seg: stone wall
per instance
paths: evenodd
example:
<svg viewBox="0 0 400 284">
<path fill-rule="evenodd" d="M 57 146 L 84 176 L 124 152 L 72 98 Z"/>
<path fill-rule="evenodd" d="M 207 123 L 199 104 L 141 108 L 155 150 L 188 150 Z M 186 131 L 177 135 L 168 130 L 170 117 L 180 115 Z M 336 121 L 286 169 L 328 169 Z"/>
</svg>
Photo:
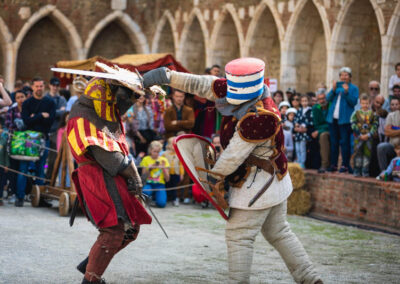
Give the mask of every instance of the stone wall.
<svg viewBox="0 0 400 284">
<path fill-rule="evenodd" d="M 372 178 L 356 178 L 350 175 L 336 174 L 318 174 L 314 171 L 306 170 L 306 187 L 311 193 L 313 206 L 311 210 L 311 215 L 324 218 L 347 223 L 375 228 L 393 232 L 400 233 L 400 183 L 378 181 Z"/>
<path fill-rule="evenodd" d="M 257 56 L 267 61 L 267 75 L 278 80 L 280 88 L 294 87 L 301 92 L 312 90 L 322 81 L 329 86 L 332 80 L 338 78 L 337 73 L 340 67 L 347 65 L 353 69 L 353 79 L 362 91 L 366 91 L 368 80 L 378 80 L 382 81 L 382 93 L 387 96 L 387 85 L 389 78 L 394 72 L 394 64 L 400 61 L 400 2 L 396 0 L 231 0 L 105 0 L 101 1 L 51 0 L 27 0 L 23 1 L 3 0 L 0 4 L 0 16 L 1 72 L 5 75 L 9 89 L 17 77 L 25 78 L 39 74 L 48 78 L 49 73 L 43 69 L 21 71 L 19 56 L 30 66 L 43 65 L 37 61 L 42 57 L 29 55 L 29 49 L 24 48 L 27 35 L 34 42 L 39 42 L 41 35 L 36 31 L 32 39 L 31 30 L 35 30 L 43 18 L 51 19 L 52 29 L 57 31 L 67 43 L 54 49 L 68 49 L 68 53 L 61 53 L 56 60 L 71 59 L 84 59 L 91 55 L 100 53 L 109 56 L 121 55 L 126 52 L 146 53 L 153 52 L 172 52 L 191 72 L 202 73 L 205 67 L 216 63 L 222 65 L 238 56 Z M 44 42 L 52 39 L 42 38 Z"/>
<path fill-rule="evenodd" d="M 124 54 L 128 54 L 137 53 L 134 46 L 129 37 L 128 33 L 124 31 L 120 24 L 115 21 L 105 27 L 96 37 L 88 53 L 88 57 L 92 57 L 98 55 L 107 58 L 115 58 L 119 56 Z"/>
<path fill-rule="evenodd" d="M 17 61 L 17 70 L 18 78 L 24 80 L 31 80 L 33 76 L 41 76 L 47 78 L 51 76 L 50 68 L 60 59 L 67 60 L 71 59 L 71 55 L 67 41 L 63 33 L 48 16 L 38 21 L 36 25 L 31 28 L 24 38 L 20 46 Z"/>
</svg>

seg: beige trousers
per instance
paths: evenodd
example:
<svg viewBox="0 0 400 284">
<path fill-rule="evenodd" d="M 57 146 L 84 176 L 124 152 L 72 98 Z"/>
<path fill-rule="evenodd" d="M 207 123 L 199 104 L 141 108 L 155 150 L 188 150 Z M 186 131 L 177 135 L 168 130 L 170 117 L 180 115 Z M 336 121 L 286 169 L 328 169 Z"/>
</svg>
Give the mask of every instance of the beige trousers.
<svg viewBox="0 0 400 284">
<path fill-rule="evenodd" d="M 329 160 L 330 152 L 330 136 L 329 132 L 324 132 L 320 134 L 319 139 L 320 148 L 321 162 L 321 167 L 326 169 L 329 168 L 330 164 L 330 158 Z"/>
<path fill-rule="evenodd" d="M 253 247 L 256 236 L 261 231 L 265 239 L 279 252 L 296 283 L 311 284 L 320 279 L 315 269 L 302 245 L 295 235 L 291 230 L 286 218 L 287 206 L 287 202 L 285 201 L 278 205 L 264 210 L 251 210 L 231 209 L 230 216 L 226 226 L 226 240 L 228 251 L 229 275 L 229 283 L 249 283 L 253 254 Z"/>
</svg>

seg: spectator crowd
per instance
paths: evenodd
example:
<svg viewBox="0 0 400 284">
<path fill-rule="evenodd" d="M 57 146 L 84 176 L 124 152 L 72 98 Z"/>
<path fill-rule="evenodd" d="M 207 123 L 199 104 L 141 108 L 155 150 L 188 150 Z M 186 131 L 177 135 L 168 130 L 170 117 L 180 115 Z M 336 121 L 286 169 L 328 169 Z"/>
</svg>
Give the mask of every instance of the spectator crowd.
<svg viewBox="0 0 400 284">
<path fill-rule="evenodd" d="M 332 89 L 327 89 L 323 83 L 313 92 L 300 94 L 293 88 L 288 88 L 285 93 L 279 90 L 273 93 L 273 99 L 281 114 L 285 140 L 285 150 L 289 161 L 299 163 L 302 168 L 317 169 L 319 173 L 331 172 L 350 173 L 357 177 L 373 177 L 386 180 L 400 181 L 400 62 L 395 67 L 395 73 L 390 79 L 389 84 L 390 94 L 381 94 L 379 81 L 371 81 L 368 86 L 368 93 L 359 94 L 359 87 L 352 83 L 352 70 L 347 67 L 341 68 L 337 80 L 332 83 Z M 69 90 L 60 88 L 60 80 L 54 76 L 48 83 L 38 77 L 29 82 L 16 81 L 14 89 L 10 92 L 4 88 L 4 78 L 0 74 L 0 205 L 3 205 L 3 195 L 11 203 L 18 207 L 23 206 L 32 183 L 30 178 L 20 173 L 31 174 L 37 177 L 33 182 L 40 185 L 45 184 L 52 176 L 57 153 L 62 141 L 69 112 L 79 96 L 83 92 L 88 81 L 82 77 L 77 77 Z M 182 202 L 187 204 L 192 202 L 192 198 L 204 206 L 208 205 L 206 201 L 198 197 L 193 186 L 193 195 L 190 189 L 191 180 L 185 172 L 172 146 L 172 141 L 176 136 L 186 133 L 192 133 L 206 137 L 214 144 L 218 155 L 223 151 L 220 145 L 218 132 L 221 118 L 215 108 L 214 103 L 179 90 L 168 89 L 168 97 L 164 99 L 148 96 L 141 96 L 122 118 L 126 131 L 131 153 L 141 173 L 144 184 L 144 192 L 153 196 L 154 206 L 165 207 L 169 200 L 176 207 Z M 14 154 L 17 143 L 12 141 L 22 133 L 28 135 L 27 141 L 33 140 L 42 145 L 40 152 L 27 159 Z M 221 76 L 220 66 L 215 65 L 205 70 L 205 74 Z M 48 201 L 42 200 L 42 206 L 52 206 Z"/>
</svg>

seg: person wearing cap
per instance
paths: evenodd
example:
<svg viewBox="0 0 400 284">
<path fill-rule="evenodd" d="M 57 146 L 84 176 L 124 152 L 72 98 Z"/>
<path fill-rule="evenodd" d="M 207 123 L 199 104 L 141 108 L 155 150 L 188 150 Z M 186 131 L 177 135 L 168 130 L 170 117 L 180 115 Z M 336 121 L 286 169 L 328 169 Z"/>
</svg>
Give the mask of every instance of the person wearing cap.
<svg viewBox="0 0 400 284">
<path fill-rule="evenodd" d="M 323 173 L 327 170 L 330 165 L 329 154 L 330 156 L 330 139 L 328 122 L 326 120 L 327 113 L 329 108 L 329 103 L 326 99 L 326 89 L 321 88 L 317 90 L 316 95 L 318 103 L 312 107 L 312 114 L 315 132 L 314 130 L 311 134 L 311 136 L 316 139 L 318 138 L 320 149 L 321 162 L 321 166 L 318 171 L 319 173 Z"/>
<path fill-rule="evenodd" d="M 229 283 L 248 283 L 250 279 L 254 242 L 257 234 L 261 231 L 265 239 L 279 251 L 294 279 L 298 283 L 322 283 L 314 267 L 302 245 L 290 228 L 286 219 L 287 199 L 292 191 L 292 185 L 287 166 L 287 159 L 284 153 L 284 138 L 279 111 L 272 99 L 268 87 L 263 83 L 265 64 L 262 60 L 255 58 L 240 58 L 229 62 L 225 67 L 226 78 L 220 78 L 213 76 L 188 74 L 174 71 L 164 68 L 160 68 L 150 71 L 144 75 L 144 87 L 164 84 L 207 99 L 216 102 L 216 107 L 222 116 L 220 139 L 223 151 L 211 171 L 214 178 L 225 176 L 225 181 L 231 181 L 229 196 L 230 216 L 226 225 L 226 240 L 228 251 Z M 266 187 L 268 188 L 250 207 L 249 204 L 256 194 Z M 259 162 L 270 165 L 261 168 L 255 165 Z M 247 178 L 243 178 L 244 172 L 249 172 Z M 272 182 L 269 186 L 267 181 Z M 243 183 L 238 184 L 238 180 Z"/>
<path fill-rule="evenodd" d="M 333 81 L 333 86 L 327 95 L 326 99 L 330 103 L 326 119 L 329 124 L 331 156 L 330 154 L 331 161 L 331 165 L 328 170 L 332 172 L 337 170 L 338 165 L 339 147 L 340 146 L 342 157 L 342 165 L 339 172 L 343 173 L 348 171 L 351 172 L 350 161 L 351 152 L 350 139 L 352 131 L 351 129 L 350 118 L 353 112 L 359 96 L 359 90 L 357 86 L 351 83 L 352 73 L 350 67 L 342 67 L 339 72 L 340 82 Z"/>
<path fill-rule="evenodd" d="M 286 93 L 287 100 L 288 100 L 290 101 L 292 96 L 296 94 L 296 90 L 293 88 L 289 87 L 286 91 L 285 93 Z"/>
<path fill-rule="evenodd" d="M 56 149 L 57 143 L 57 132 L 59 123 L 61 118 L 66 110 L 66 99 L 62 96 L 61 96 L 59 92 L 60 88 L 60 80 L 56 77 L 51 77 L 49 84 L 49 91 L 46 95 L 47 97 L 52 99 L 55 102 L 56 108 L 55 118 L 51 127 L 49 135 L 50 141 L 50 149 Z M 57 153 L 53 151 L 50 151 L 48 157 L 48 167 L 46 175 L 48 179 L 51 179 L 53 169 L 57 155 Z"/>
<path fill-rule="evenodd" d="M 281 115 L 281 117 L 284 121 L 286 118 L 286 112 L 289 107 L 290 109 L 290 105 L 289 102 L 285 101 L 282 101 L 279 105 L 279 111 Z"/>
<path fill-rule="evenodd" d="M 87 85 L 88 81 L 87 79 L 82 76 L 78 76 L 80 77 L 76 77 L 73 81 L 72 87 L 73 91 L 73 96 L 71 96 L 67 103 L 66 107 L 66 111 L 71 111 L 72 105 L 77 101 L 79 97 L 84 91 Z"/>
</svg>

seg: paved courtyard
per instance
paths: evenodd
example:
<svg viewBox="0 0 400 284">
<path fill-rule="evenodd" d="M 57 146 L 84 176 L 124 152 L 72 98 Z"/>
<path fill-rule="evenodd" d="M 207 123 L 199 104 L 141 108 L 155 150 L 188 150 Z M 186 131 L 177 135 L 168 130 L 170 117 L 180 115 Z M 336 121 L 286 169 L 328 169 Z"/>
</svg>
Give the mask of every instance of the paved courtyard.
<svg viewBox="0 0 400 284">
<path fill-rule="evenodd" d="M 227 278 L 226 251 L 224 240 L 224 221 L 213 209 L 202 209 L 196 205 L 181 206 L 177 208 L 172 206 L 162 209 L 154 209 L 169 235 L 167 240 L 156 223 L 143 227 L 138 239 L 115 257 L 104 276 L 108 283 L 226 283 Z M 67 218 L 59 216 L 57 208 L 32 208 L 29 204 L 22 208 L 17 208 L 6 203 L 0 210 L 0 283 L 80 283 L 82 275 L 74 268 L 87 254 L 97 235 L 95 228 L 82 216 L 78 216 L 73 227 L 69 227 Z M 400 237 L 391 235 L 323 222 L 306 217 L 290 216 L 289 220 L 294 231 L 299 237 L 326 283 L 400 283 Z M 279 255 L 260 235 L 256 241 L 251 283 L 294 283 Z"/>
</svg>

